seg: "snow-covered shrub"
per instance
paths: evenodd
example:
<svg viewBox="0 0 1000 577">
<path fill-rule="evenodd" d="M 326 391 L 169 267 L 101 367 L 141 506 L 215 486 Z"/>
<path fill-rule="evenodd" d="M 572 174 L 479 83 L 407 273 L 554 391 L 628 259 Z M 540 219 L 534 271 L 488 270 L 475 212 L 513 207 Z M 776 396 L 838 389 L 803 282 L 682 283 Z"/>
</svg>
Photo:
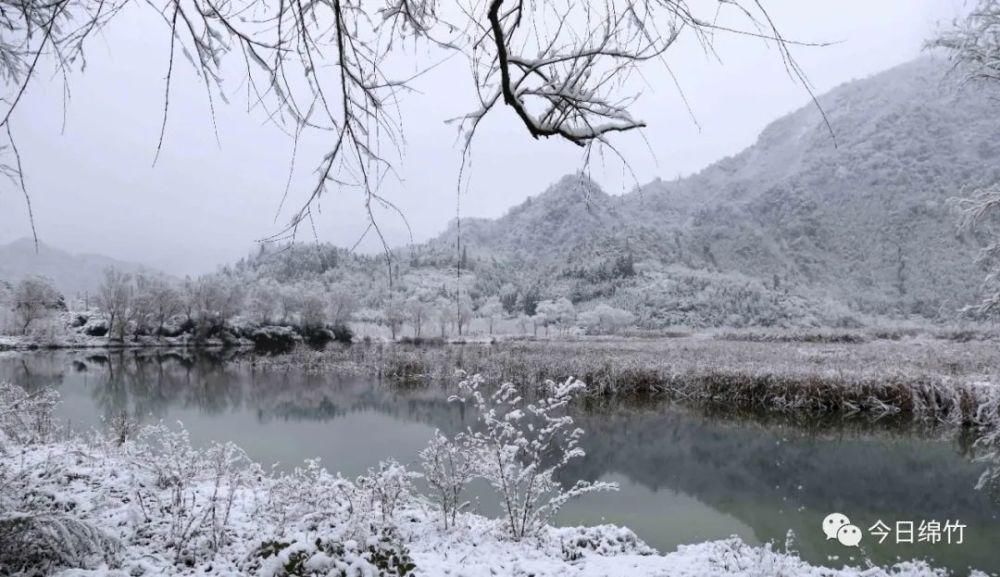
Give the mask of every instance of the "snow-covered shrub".
<svg viewBox="0 0 1000 577">
<path fill-rule="evenodd" d="M 457 514 L 464 504 L 461 500 L 461 496 L 466 486 L 476 474 L 469 443 L 465 434 L 459 434 L 451 439 L 436 431 L 428 446 L 419 453 L 425 479 L 431 490 L 431 496 L 441 508 L 444 529 L 454 526 Z"/>
<path fill-rule="evenodd" d="M 332 475 L 320 465 L 319 458 L 305 461 L 305 467 L 296 467 L 291 473 L 281 475 L 275 478 L 270 486 L 265 503 L 260 508 L 258 516 L 272 516 L 272 524 L 284 530 L 290 526 L 294 520 L 303 530 L 316 530 L 319 526 L 350 517 L 353 513 L 355 497 L 355 487 L 351 482 L 339 476 Z"/>
<path fill-rule="evenodd" d="M 128 415 L 127 410 L 121 410 L 106 421 L 106 430 L 107 440 L 117 447 L 125 447 L 128 442 L 133 440 L 139 429 L 139 422 Z"/>
<path fill-rule="evenodd" d="M 300 336 L 290 327 L 284 326 L 264 326 L 256 329 L 250 334 L 250 338 L 254 343 L 256 349 L 263 351 L 286 352 L 292 349 L 296 344 L 302 340 Z"/>
<path fill-rule="evenodd" d="M 487 395 L 480 390 L 485 381 L 479 374 L 460 382 L 461 396 L 452 396 L 451 400 L 471 401 L 475 407 L 481 428 L 466 433 L 476 472 L 496 490 L 504 509 L 504 528 L 508 537 L 516 541 L 539 533 L 567 501 L 590 492 L 617 489 L 614 483 L 579 481 L 567 490 L 557 480 L 557 473 L 571 461 L 585 455 L 578 444 L 584 430 L 573 427 L 574 420 L 564 411 L 574 395 L 586 389 L 585 383 L 572 378 L 560 383 L 545 381 L 542 399 L 527 404 L 512 383 L 504 383 L 494 393 Z"/>
<path fill-rule="evenodd" d="M 404 577 L 412 573 L 416 567 L 407 548 L 393 530 L 385 530 L 364 542 L 325 537 L 307 538 L 304 534 L 290 541 L 265 541 L 250 554 L 240 567 L 244 573 L 261 577 Z"/>
<path fill-rule="evenodd" d="M 418 475 L 393 460 L 382 462 L 352 483 L 342 477 L 330 475 L 315 459 L 290 474 L 275 477 L 266 502 L 261 509 L 264 516 L 271 515 L 268 525 L 280 528 L 279 534 L 256 547 L 242 564 L 240 569 L 249 574 L 270 577 L 335 575 L 346 576 L 404 576 L 412 572 L 415 567 L 397 529 L 396 519 L 399 508 L 413 499 L 412 479 Z"/>
<path fill-rule="evenodd" d="M 354 482 L 330 474 L 315 460 L 309 460 L 304 467 L 295 469 L 292 473 L 273 477 L 268 496 L 255 515 L 281 529 L 271 542 L 276 543 L 312 540 L 301 537 L 301 533 L 318 534 L 329 543 L 361 543 L 366 546 L 389 539 L 396 534 L 398 510 L 414 499 L 413 480 L 417 475 L 393 460 L 381 462 L 377 468 L 372 468 Z"/>
<path fill-rule="evenodd" d="M 356 482 L 356 490 L 363 498 L 362 505 L 368 508 L 359 510 L 355 509 L 354 514 L 366 517 L 371 525 L 376 528 L 393 527 L 397 510 L 401 504 L 413 497 L 413 479 L 419 475 L 410 471 L 393 459 L 381 461 L 377 469 L 369 468 L 366 475 L 359 476 Z"/>
<path fill-rule="evenodd" d="M 573 527 L 557 528 L 552 530 L 553 537 L 558 539 L 564 561 L 574 561 L 580 559 L 585 552 L 594 553 L 604 556 L 624 555 L 628 554 L 649 555 L 655 554 L 656 551 L 644 543 L 634 532 L 627 528 L 610 525 L 587 527 Z"/>
<path fill-rule="evenodd" d="M 188 434 L 184 429 L 173 431 L 162 425 L 146 426 L 140 433 L 136 448 L 136 460 L 140 467 L 151 473 L 152 487 L 140 482 L 136 490 L 138 502 L 147 521 L 158 523 L 151 530 L 162 534 L 166 539 L 166 547 L 175 551 L 175 561 L 188 561 L 208 551 L 217 552 L 229 538 L 231 512 L 239 491 L 260 475 L 259 466 L 252 462 L 243 450 L 231 443 L 215 444 L 202 451 L 191 446 Z"/>
<path fill-rule="evenodd" d="M 343 322 L 336 322 L 331 329 L 335 341 L 346 344 L 351 344 L 353 337 L 353 331 L 347 323 Z"/>
<path fill-rule="evenodd" d="M 57 429 L 53 419 L 53 410 L 59 398 L 58 393 L 51 389 L 43 389 L 30 393 L 18 385 L 0 382 L 0 452 L 3 452 L 7 444 L 25 444 L 48 441 Z"/>
<path fill-rule="evenodd" d="M 67 480 L 72 478 L 68 471 L 56 463 L 26 465 L 14 459 L 0 460 L 0 574 L 48 575 L 56 567 L 94 568 L 102 564 L 115 566 L 120 550 L 119 543 L 91 525 L 72 516 L 77 504 L 73 501 L 64 499 L 60 493 L 41 488 L 38 484 L 55 479 Z M 0 458 L 8 446 L 25 446 L 52 441 L 54 429 L 52 412 L 59 395 L 49 388 L 30 393 L 15 385 L 0 383 Z"/>
</svg>

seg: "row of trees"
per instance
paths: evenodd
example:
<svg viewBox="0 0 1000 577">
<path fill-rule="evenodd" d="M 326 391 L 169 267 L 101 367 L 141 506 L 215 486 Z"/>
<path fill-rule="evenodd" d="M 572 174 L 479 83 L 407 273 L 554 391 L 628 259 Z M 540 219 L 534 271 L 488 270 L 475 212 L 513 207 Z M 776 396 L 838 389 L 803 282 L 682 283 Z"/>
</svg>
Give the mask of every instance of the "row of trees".
<svg viewBox="0 0 1000 577">
<path fill-rule="evenodd" d="M 534 314 L 516 313 L 511 315 L 503 304 L 500 297 L 495 295 L 484 298 L 476 305 L 466 295 L 457 299 L 452 295 L 436 294 L 430 291 L 419 291 L 406 297 L 394 295 L 386 299 L 381 310 L 365 309 L 359 312 L 357 320 L 387 326 L 393 339 L 401 335 L 406 324 L 410 327 L 415 338 L 427 336 L 432 329 L 443 338 L 451 331 L 460 336 L 467 333 L 472 322 L 477 319 L 482 321 L 488 334 L 493 335 L 501 321 L 513 322 L 521 333 L 531 333 L 537 336 L 542 329 L 548 335 L 552 329 L 564 335 L 576 327 L 595 334 L 614 334 L 635 323 L 635 316 L 630 312 L 604 304 L 599 304 L 593 309 L 581 312 L 566 298 L 543 300 L 537 303 Z"/>
<path fill-rule="evenodd" d="M 97 293 L 83 302 L 83 309 L 95 308 L 101 317 L 86 326 L 88 334 L 120 340 L 141 336 L 177 336 L 185 332 L 201 337 L 216 335 L 239 318 L 242 325 L 272 325 L 295 326 L 306 336 L 331 326 L 346 326 L 350 321 L 387 327 L 393 340 L 403 335 L 405 327 L 413 337 L 466 335 L 476 320 L 490 336 L 504 321 L 508 332 L 514 327 L 523 334 L 556 331 L 562 335 L 577 327 L 591 333 L 613 334 L 635 323 L 634 314 L 601 303 L 591 310 L 579 311 L 566 297 L 533 302 L 533 314 L 505 305 L 504 294 L 486 296 L 473 300 L 466 291 L 420 288 L 371 295 L 367 300 L 358 287 L 344 282 L 324 282 L 315 278 L 283 284 L 270 277 L 251 279 L 223 273 L 176 281 L 160 275 L 107 269 Z M 0 302 L 10 313 L 15 331 L 26 335 L 36 323 L 55 312 L 68 310 L 63 296 L 45 278 L 29 277 L 14 285 L 0 284 Z M 89 323 L 84 317 L 78 321 L 81 325 Z"/>
<path fill-rule="evenodd" d="M 304 332 L 319 330 L 330 324 L 347 324 L 357 307 L 356 297 L 348 292 L 313 281 L 283 284 L 267 278 L 253 283 L 245 283 L 233 276 L 224 274 L 207 275 L 177 283 L 163 277 L 140 273 L 128 274 L 109 268 L 97 295 L 96 306 L 107 320 L 109 332 L 116 338 L 124 339 L 129 332 L 135 335 L 171 336 L 189 331 L 201 336 L 209 336 L 223 329 L 239 316 L 249 323 L 260 325 L 296 325 Z"/>
</svg>

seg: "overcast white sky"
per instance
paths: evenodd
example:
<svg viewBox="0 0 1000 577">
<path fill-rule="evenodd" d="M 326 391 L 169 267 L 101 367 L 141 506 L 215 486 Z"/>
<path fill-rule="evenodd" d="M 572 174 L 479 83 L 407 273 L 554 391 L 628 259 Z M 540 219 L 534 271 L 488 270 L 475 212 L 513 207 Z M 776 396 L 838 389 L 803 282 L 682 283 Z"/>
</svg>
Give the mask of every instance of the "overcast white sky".
<svg viewBox="0 0 1000 577">
<path fill-rule="evenodd" d="M 165 147 L 155 168 L 152 164 L 160 123 L 170 35 L 144 2 L 135 4 L 91 46 L 86 71 L 70 80 L 71 95 L 63 131 L 63 82 L 42 75 L 30 88 L 13 122 L 33 199 L 40 240 L 74 252 L 93 252 L 148 264 L 175 274 L 200 273 L 249 253 L 257 240 L 276 231 L 275 216 L 288 173 L 291 139 L 248 112 L 235 84 L 231 106 L 217 104 L 217 122 L 221 146 L 215 141 L 204 91 L 188 74 L 175 79 Z M 717 38 L 718 63 L 690 41 L 678 44 L 667 57 L 693 109 L 701 129 L 691 119 L 666 72 L 647 69 L 649 85 L 633 114 L 647 122 L 648 148 L 638 135 L 624 135 L 617 140 L 642 182 L 688 174 L 752 144 L 767 123 L 809 102 L 807 93 L 788 78 L 775 48 L 747 38 Z M 766 0 L 765 5 L 784 35 L 811 42 L 837 42 L 834 46 L 793 50 L 819 93 L 852 79 L 864 77 L 919 56 L 921 45 L 941 21 L 952 20 L 963 8 L 963 0 Z M 403 208 L 418 241 L 434 236 L 455 216 L 455 193 L 460 157 L 454 128 L 443 121 L 475 108 L 467 65 L 456 60 L 423 77 L 417 85 L 421 92 L 407 96 L 402 109 L 407 146 L 399 171 L 404 183 L 391 185 L 383 194 Z M 581 151 L 565 142 L 532 141 L 505 109 L 485 121 L 474 147 L 471 186 L 462 199 L 462 216 L 498 216 L 565 174 L 581 168 Z M 319 239 L 352 245 L 365 226 L 358 195 L 328 195 L 315 222 Z M 0 244 L 31 234 L 22 196 L 5 184 L 0 189 Z M 634 183 L 616 162 L 591 165 L 591 173 L 611 194 L 627 191 Z M 311 172 L 324 148 L 312 141 L 301 148 L 292 190 L 302 192 L 314 181 Z M 405 239 L 403 223 L 387 214 L 380 220 L 398 243 Z"/>
</svg>

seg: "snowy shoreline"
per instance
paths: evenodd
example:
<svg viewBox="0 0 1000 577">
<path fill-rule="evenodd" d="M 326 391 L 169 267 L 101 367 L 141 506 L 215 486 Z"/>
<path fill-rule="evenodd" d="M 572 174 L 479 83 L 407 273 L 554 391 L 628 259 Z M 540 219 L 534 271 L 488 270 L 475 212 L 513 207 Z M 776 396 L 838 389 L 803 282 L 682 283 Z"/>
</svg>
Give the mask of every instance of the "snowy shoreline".
<svg viewBox="0 0 1000 577">
<path fill-rule="evenodd" d="M 861 565 L 832 568 L 813 565 L 796 556 L 793 543 L 782 552 L 773 544 L 752 547 L 737 538 L 686 545 L 661 556 L 626 528 L 609 525 L 553 528 L 543 510 L 573 497 L 587 498 L 588 484 L 579 481 L 572 489 L 559 488 L 552 477 L 559 466 L 542 466 L 531 446 L 549 447 L 549 438 L 560 439 L 561 463 L 581 455 L 574 442 L 582 433 L 561 411 L 582 382 L 548 383 L 550 398 L 525 405 L 511 384 L 490 395 L 477 395 L 478 375 L 462 384 L 477 404 L 477 413 L 496 412 L 479 420 L 485 429 L 449 439 L 438 434 L 419 456 L 424 476 L 390 460 L 352 480 L 328 472 L 313 460 L 289 473 L 267 471 L 231 442 L 194 448 L 185 430 L 158 425 L 140 427 L 122 418 L 86 437 L 65 434 L 51 417 L 59 396 L 48 388 L 32 392 L 0 383 L 0 543 L 0 573 L 15 575 L 107 576 L 178 575 L 250 575 L 259 577 L 452 575 L 459 576 L 603 577 L 800 575 L 814 577 L 942 577 L 950 573 L 921 561 L 908 561 L 885 567 L 871 565 L 860 552 L 845 559 Z M 458 494 L 469 479 L 499 474 L 517 485 L 525 478 L 547 487 L 544 494 L 522 493 L 524 486 L 504 495 L 528 499 L 513 517 L 489 518 L 463 509 Z M 550 425 L 536 430 L 523 413 L 532 413 Z M 421 476 L 428 481 L 428 493 L 420 493 L 411 481 Z M 495 470 L 489 459 L 510 460 Z"/>
<path fill-rule="evenodd" d="M 151 490 L 157 484 L 136 456 L 100 443 L 75 439 L 11 448 L 0 460 L 13 479 L 26 478 L 35 499 L 47 502 L 53 517 L 70 515 L 100 531 L 121 546 L 110 548 L 111 553 L 96 550 L 80 556 L 80 568 L 65 568 L 50 574 L 66 576 L 211 575 L 290 575 L 285 569 L 301 554 L 307 575 L 379 575 L 363 556 L 364 545 L 345 538 L 345 527 L 315 523 L 312 514 L 275 524 L 275 510 L 288 504 L 276 504 L 276 487 L 289 480 L 262 475 L 256 483 L 237 489 L 231 513 L 229 540 L 213 554 L 196 553 L 193 541 L 189 558 L 169 549 L 170 514 L 150 515 L 151 509 L 134 498 L 136 486 Z M 685 546 L 661 556 L 644 545 L 630 530 L 609 525 L 584 528 L 547 528 L 539 537 L 516 542 L 501 538 L 495 521 L 470 513 L 460 514 L 457 527 L 443 531 L 428 501 L 414 497 L 396 512 L 399 543 L 406 549 L 416 575 L 492 576 L 496 575 L 577 576 L 631 576 L 786 575 L 826 577 L 904 577 L 943 576 L 949 573 L 920 561 L 902 562 L 890 567 L 845 567 L 838 569 L 810 565 L 793 554 L 778 552 L 770 545 L 756 548 L 734 538 Z M 203 479 L 192 486 L 192 502 L 204 504 L 217 489 L 212 481 Z M 344 544 L 343 558 L 338 560 L 314 545 L 319 540 Z M 275 554 L 262 559 L 257 551 L 263 541 L 284 544 Z M 170 488 L 157 489 L 166 502 Z M 338 478 L 317 473 L 313 480 Z"/>
</svg>

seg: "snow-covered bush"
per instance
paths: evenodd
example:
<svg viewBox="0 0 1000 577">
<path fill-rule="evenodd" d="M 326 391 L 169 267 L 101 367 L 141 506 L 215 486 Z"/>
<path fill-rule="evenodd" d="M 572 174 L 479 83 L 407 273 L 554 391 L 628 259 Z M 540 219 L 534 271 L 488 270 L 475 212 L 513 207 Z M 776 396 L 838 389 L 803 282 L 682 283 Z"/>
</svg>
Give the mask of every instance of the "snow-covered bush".
<svg viewBox="0 0 1000 577">
<path fill-rule="evenodd" d="M 52 412 L 59 398 L 58 393 L 50 389 L 44 389 L 30 393 L 19 386 L 8 383 L 0 382 L 0 454 L 8 443 L 25 444 L 47 441 L 51 438 L 56 428 L 52 416 Z"/>
<path fill-rule="evenodd" d="M 252 479 L 260 476 L 259 468 L 242 449 L 231 443 L 215 444 L 203 450 L 193 448 L 186 430 L 173 431 L 162 425 L 151 425 L 140 432 L 135 452 L 136 461 L 139 466 L 152 474 L 152 487 L 139 482 L 136 490 L 137 498 L 143 514 L 148 522 L 161 525 L 150 529 L 166 537 L 166 547 L 174 551 L 175 562 L 188 561 L 219 550 L 227 541 L 231 530 L 230 517 L 234 503 L 241 489 L 249 485 Z"/>
<path fill-rule="evenodd" d="M 449 526 L 454 526 L 457 514 L 464 504 L 460 499 L 465 488 L 475 475 L 475 469 L 467 436 L 461 433 L 450 439 L 436 431 L 428 446 L 419 453 L 425 479 L 432 492 L 431 496 L 441 508 L 444 529 L 448 530 Z"/>
<path fill-rule="evenodd" d="M 357 492 L 363 497 L 361 504 L 367 508 L 356 512 L 367 518 L 368 522 L 377 528 L 393 527 L 395 523 L 396 512 L 400 505 L 410 499 L 413 495 L 413 479 L 419 475 L 408 470 L 393 459 L 381 461 L 377 469 L 369 468 L 366 475 L 359 476 L 355 484 Z"/>
<path fill-rule="evenodd" d="M 416 568 L 397 530 L 397 510 L 414 499 L 412 480 L 418 475 L 393 460 L 382 462 L 352 483 L 342 477 L 329 474 L 315 459 L 290 474 L 274 478 L 267 498 L 256 517 L 268 520 L 268 525 L 281 529 L 274 537 L 262 541 L 242 563 L 241 568 L 245 573 L 267 577 L 318 576 L 334 575 L 353 576 L 406 576 Z"/>
<path fill-rule="evenodd" d="M 507 536 L 516 541 L 538 534 L 567 501 L 590 492 L 617 489 L 614 483 L 579 481 L 571 488 L 565 490 L 557 479 L 557 473 L 571 461 L 585 455 L 578 444 L 584 430 L 573 427 L 574 420 L 564 411 L 574 395 L 586 389 L 585 383 L 572 378 L 560 383 L 546 380 L 542 397 L 534 403 L 526 403 L 513 383 L 504 383 L 493 394 L 484 394 L 481 389 L 485 380 L 478 374 L 460 382 L 460 396 L 450 397 L 455 401 L 471 401 L 477 412 L 480 428 L 466 433 L 476 473 L 490 483 L 497 493 L 504 509 L 504 528 Z"/>
<path fill-rule="evenodd" d="M 268 517 L 273 525 L 280 528 L 279 537 L 284 537 L 285 530 L 290 528 L 293 522 L 305 529 L 312 530 L 322 525 L 348 518 L 353 512 L 353 506 L 355 489 L 352 483 L 338 475 L 332 475 L 320 465 L 319 459 L 306 460 L 304 467 L 296 467 L 291 473 L 277 476 L 270 485 L 266 499 L 257 514 L 261 517 Z"/>
<path fill-rule="evenodd" d="M 416 567 L 407 548 L 393 530 L 386 530 L 362 543 L 352 539 L 344 540 L 324 536 L 311 538 L 301 535 L 290 541 L 265 541 L 250 554 L 240 567 L 244 573 L 261 577 L 324 577 L 331 576 L 354 577 L 404 577 L 412 573 Z"/>
<path fill-rule="evenodd" d="M 595 553 L 605 556 L 611 556 L 628 554 L 651 555 L 656 551 L 644 543 L 634 532 L 627 528 L 610 525 L 602 525 L 590 527 L 569 527 L 553 529 L 554 536 L 558 538 L 563 558 L 568 561 L 575 561 L 579 559 L 586 553 Z"/>
<path fill-rule="evenodd" d="M 69 472 L 56 464 L 50 463 L 43 466 L 29 466 L 12 459 L 0 461 L 0 573 L 19 572 L 29 575 L 46 575 L 54 567 L 94 568 L 102 564 L 114 566 L 120 551 L 119 543 L 91 525 L 73 517 L 74 503 L 65 501 L 58 493 L 40 489 L 37 485 L 42 480 L 70 478 Z M 59 395 L 49 388 L 30 393 L 17 385 L 0 382 L 0 457 L 12 446 L 28 446 L 52 441 L 56 428 L 53 422 L 53 410 Z"/>
<path fill-rule="evenodd" d="M 115 414 L 105 422 L 106 432 L 106 440 L 116 447 L 123 447 L 136 436 L 139 430 L 139 421 L 130 417 L 126 410 L 121 410 Z"/>
</svg>

